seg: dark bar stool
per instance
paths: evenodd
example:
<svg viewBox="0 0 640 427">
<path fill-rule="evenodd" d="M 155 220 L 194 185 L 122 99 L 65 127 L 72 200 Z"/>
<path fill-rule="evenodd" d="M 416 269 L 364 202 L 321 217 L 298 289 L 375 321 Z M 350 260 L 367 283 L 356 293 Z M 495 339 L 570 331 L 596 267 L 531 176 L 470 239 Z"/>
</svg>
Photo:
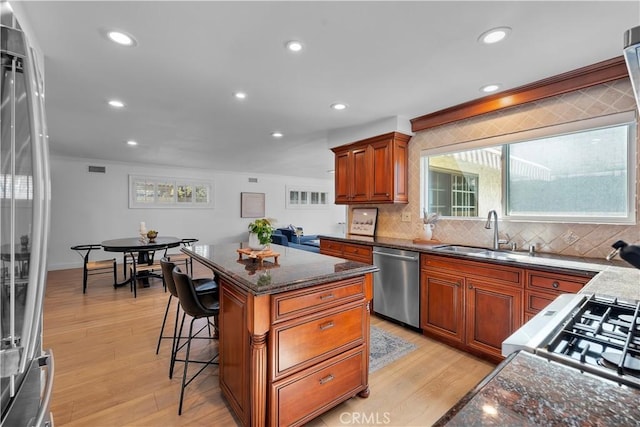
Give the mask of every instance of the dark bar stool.
<svg viewBox="0 0 640 427">
<path fill-rule="evenodd" d="M 177 344 L 182 337 L 179 337 L 177 332 L 179 317 L 180 305 L 175 283 L 173 279 L 172 273 L 176 265 L 165 257 L 160 260 L 165 287 L 170 293 L 165 312 L 155 354 L 159 353 L 160 346 L 162 339 L 172 339 L 171 364 L 170 362 L 169 378 L 172 378 L 173 370 L 177 349 Z M 218 292 L 218 284 L 214 279 L 206 278 L 200 279 L 192 279 L 197 294 L 200 295 Z M 173 297 L 177 299 L 173 336 L 164 336 L 163 333 Z"/>
<path fill-rule="evenodd" d="M 185 388 L 208 366 L 219 364 L 216 360 L 220 354 L 218 352 L 210 359 L 206 361 L 200 360 L 189 360 L 191 344 L 196 335 L 204 329 L 204 327 L 194 333 L 194 322 L 198 319 L 203 318 L 207 318 L 207 327 L 211 324 L 216 332 L 212 339 L 217 339 L 217 333 L 219 309 L 219 293 L 213 293 L 199 295 L 196 292 L 195 286 L 190 276 L 181 272 L 179 268 L 175 267 L 172 273 L 180 304 L 183 310 L 181 326 L 183 325 L 186 314 L 190 315 L 192 318 L 190 323 L 189 332 L 186 343 L 186 353 L 184 359 L 175 359 L 175 361 L 180 361 L 184 362 L 184 371 L 182 381 L 178 415 L 181 415 Z M 191 378 L 187 379 L 188 371 L 188 367 L 190 363 L 195 363 L 203 365 Z M 212 325 L 208 319 L 214 317 L 214 324 Z"/>
</svg>

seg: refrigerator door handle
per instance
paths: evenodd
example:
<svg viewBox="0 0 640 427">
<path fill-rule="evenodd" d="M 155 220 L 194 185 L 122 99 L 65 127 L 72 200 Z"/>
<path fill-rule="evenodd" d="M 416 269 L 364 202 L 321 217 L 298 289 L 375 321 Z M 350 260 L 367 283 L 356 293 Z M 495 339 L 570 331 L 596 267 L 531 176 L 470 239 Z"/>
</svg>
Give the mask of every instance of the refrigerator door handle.
<svg viewBox="0 0 640 427">
<path fill-rule="evenodd" d="M 43 423 L 45 419 L 49 414 L 50 404 L 53 387 L 53 383 L 55 371 L 55 364 L 52 349 L 45 350 L 45 355 L 39 359 L 39 366 L 48 366 L 47 373 L 47 377 L 41 402 L 38 412 L 31 427 L 45 427 Z M 49 421 L 46 425 L 53 427 L 53 423 Z"/>
</svg>

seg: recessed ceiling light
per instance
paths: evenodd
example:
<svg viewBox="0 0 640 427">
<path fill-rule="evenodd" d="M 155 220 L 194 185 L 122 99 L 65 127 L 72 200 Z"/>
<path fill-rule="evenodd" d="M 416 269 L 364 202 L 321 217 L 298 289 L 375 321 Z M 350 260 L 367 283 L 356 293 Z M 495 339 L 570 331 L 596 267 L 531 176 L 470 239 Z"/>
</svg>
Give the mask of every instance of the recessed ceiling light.
<svg viewBox="0 0 640 427">
<path fill-rule="evenodd" d="M 490 84 L 482 87 L 480 89 L 482 92 L 489 93 L 497 91 L 501 86 L 498 84 Z"/>
<path fill-rule="evenodd" d="M 285 46 L 289 51 L 294 52 L 300 52 L 303 48 L 303 46 L 301 42 L 296 40 L 293 40 L 286 42 Z"/>
<path fill-rule="evenodd" d="M 118 108 L 122 108 L 126 105 L 121 101 L 117 100 L 113 99 L 115 100 L 109 100 L 108 103 L 111 107 Z"/>
<path fill-rule="evenodd" d="M 348 107 L 347 104 L 341 103 L 333 103 L 335 104 L 331 104 L 330 108 L 334 109 L 335 110 L 344 110 Z"/>
<path fill-rule="evenodd" d="M 135 146 L 138 145 L 137 141 L 132 140 L 128 140 L 127 142 L 126 140 L 126 144 L 131 146 Z"/>
<path fill-rule="evenodd" d="M 132 36 L 121 31 L 111 30 L 106 32 L 106 34 L 109 39 L 118 44 L 125 46 L 133 46 L 137 45 L 136 41 Z"/>
<path fill-rule="evenodd" d="M 247 96 L 248 95 L 244 92 L 240 91 L 234 93 L 234 97 L 238 99 L 245 99 Z"/>
<path fill-rule="evenodd" d="M 511 32 L 511 28 L 507 27 L 498 27 L 486 31 L 479 36 L 478 41 L 487 44 L 491 44 L 496 43 L 504 39 Z"/>
<path fill-rule="evenodd" d="M 276 131 L 271 133 L 271 136 L 275 138 L 282 138 L 284 136 L 282 132 Z"/>
</svg>

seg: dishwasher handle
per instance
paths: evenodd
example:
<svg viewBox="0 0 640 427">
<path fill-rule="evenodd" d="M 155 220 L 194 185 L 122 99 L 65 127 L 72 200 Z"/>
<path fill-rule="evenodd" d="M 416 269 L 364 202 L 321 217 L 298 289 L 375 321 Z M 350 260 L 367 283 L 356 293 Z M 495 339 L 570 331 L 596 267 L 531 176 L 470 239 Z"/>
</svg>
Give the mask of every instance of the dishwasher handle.
<svg viewBox="0 0 640 427">
<path fill-rule="evenodd" d="M 375 255 L 384 256 L 407 261 L 416 262 L 419 260 L 419 256 L 409 256 L 399 255 L 391 253 L 381 252 L 373 250 L 375 251 L 371 252 Z"/>
</svg>

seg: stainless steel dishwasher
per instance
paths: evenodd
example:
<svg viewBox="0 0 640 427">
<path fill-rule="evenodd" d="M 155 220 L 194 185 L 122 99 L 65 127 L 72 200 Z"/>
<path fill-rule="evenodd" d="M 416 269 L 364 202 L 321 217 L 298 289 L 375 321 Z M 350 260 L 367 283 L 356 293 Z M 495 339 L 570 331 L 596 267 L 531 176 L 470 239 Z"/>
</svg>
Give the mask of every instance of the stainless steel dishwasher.
<svg viewBox="0 0 640 427">
<path fill-rule="evenodd" d="M 419 307 L 420 303 L 419 286 L 419 253 L 411 251 L 379 247 L 373 247 L 373 262 L 379 268 L 379 272 L 374 273 L 374 300 L 373 304 L 374 312 L 413 327 L 419 328 Z"/>
</svg>

